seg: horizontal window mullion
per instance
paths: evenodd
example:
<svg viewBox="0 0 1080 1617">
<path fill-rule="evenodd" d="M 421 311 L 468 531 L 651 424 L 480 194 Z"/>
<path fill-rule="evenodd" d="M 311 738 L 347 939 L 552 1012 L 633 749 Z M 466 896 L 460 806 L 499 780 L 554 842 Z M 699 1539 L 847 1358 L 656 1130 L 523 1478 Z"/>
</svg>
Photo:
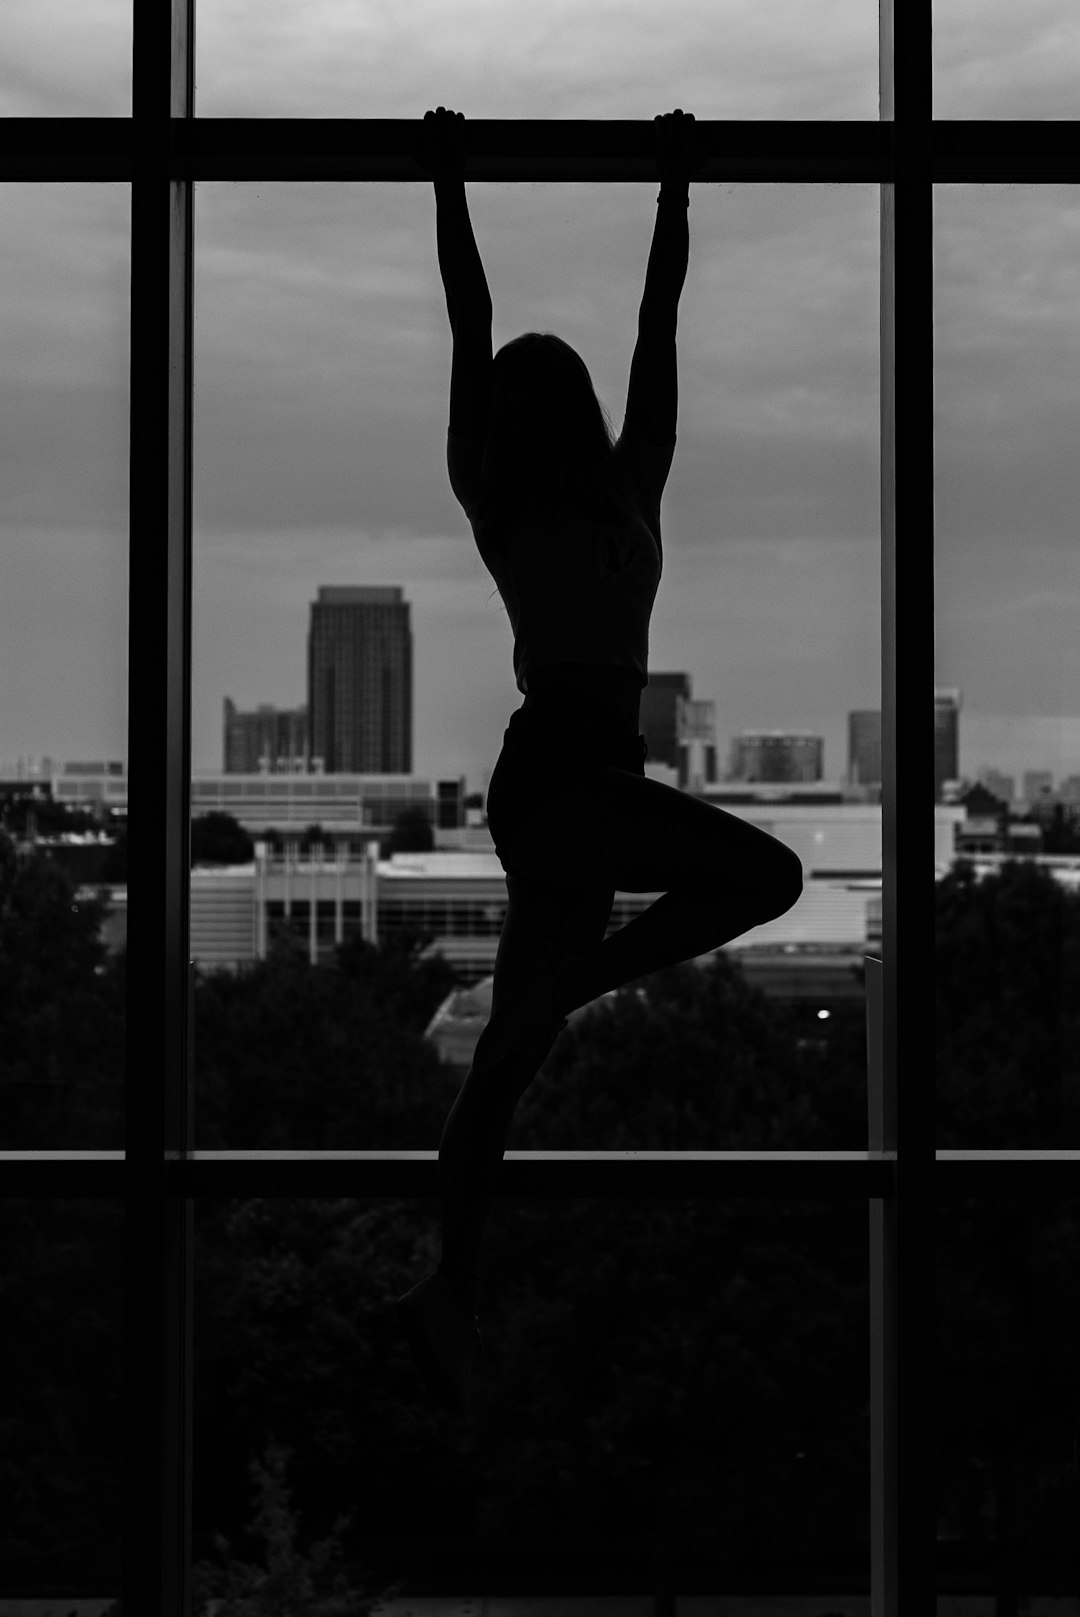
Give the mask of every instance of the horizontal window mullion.
<svg viewBox="0 0 1080 1617">
<path fill-rule="evenodd" d="M 504 1158 L 501 1195 L 514 1196 L 716 1196 L 889 1196 L 895 1188 L 895 1158 L 840 1157 L 827 1153 L 766 1158 L 753 1153 L 709 1156 L 631 1154 L 625 1160 L 596 1153 L 510 1153 Z M 437 1197 L 437 1153 L 388 1151 L 348 1155 L 333 1152 L 277 1157 L 222 1153 L 163 1163 L 163 1195 L 290 1196 L 355 1195 Z M 1065 1196 L 1075 1192 L 1076 1154 L 1001 1153 L 980 1158 L 939 1157 L 931 1169 L 934 1198 L 958 1196 Z M 145 1182 L 132 1162 L 117 1157 L 45 1158 L 5 1157 L 2 1168 L 7 1195 L 55 1197 L 120 1197 L 145 1195 Z"/>
<path fill-rule="evenodd" d="M 688 1154 L 508 1152 L 502 1164 L 496 1193 L 508 1197 L 579 1196 L 586 1197 L 813 1196 L 866 1198 L 892 1195 L 895 1182 L 895 1159 L 870 1158 L 864 1154 Z M 209 1153 L 182 1160 L 176 1157 L 162 1164 L 161 1192 L 168 1196 L 388 1196 L 414 1199 L 438 1196 L 436 1150 L 419 1152 L 319 1153 Z M 47 1160 L 29 1158 L 4 1160 L 3 1171 L 8 1195 L 148 1198 L 146 1170 L 133 1160 Z"/>
<path fill-rule="evenodd" d="M 727 121 L 700 119 L 702 142 L 716 149 L 698 177 L 699 182 L 890 182 L 907 175 L 909 151 L 919 176 L 935 183 L 1067 183 L 1080 181 L 1080 164 L 1057 122 L 940 120 L 927 124 L 860 121 Z M 171 119 L 171 178 L 242 180 L 417 180 L 412 154 L 418 119 Z M 470 120 L 467 177 L 478 181 L 651 182 L 656 180 L 650 120 L 480 120 Z M 0 181 L 131 181 L 146 140 L 146 121 L 129 118 L 6 118 L 0 143 Z"/>
<path fill-rule="evenodd" d="M 670 1156 L 646 1158 L 639 1152 L 605 1158 L 587 1153 L 509 1153 L 500 1167 L 495 1194 L 507 1198 L 581 1197 L 585 1198 L 712 1197 L 850 1197 L 857 1199 L 894 1194 L 895 1162 L 852 1153 L 850 1159 L 785 1155 L 772 1159 L 731 1156 L 716 1159 Z M 439 1193 L 437 1152 L 313 1156 L 310 1160 L 231 1158 L 226 1154 L 170 1163 L 167 1168 L 167 1194 L 178 1196 L 362 1196 L 436 1200 Z"/>
</svg>

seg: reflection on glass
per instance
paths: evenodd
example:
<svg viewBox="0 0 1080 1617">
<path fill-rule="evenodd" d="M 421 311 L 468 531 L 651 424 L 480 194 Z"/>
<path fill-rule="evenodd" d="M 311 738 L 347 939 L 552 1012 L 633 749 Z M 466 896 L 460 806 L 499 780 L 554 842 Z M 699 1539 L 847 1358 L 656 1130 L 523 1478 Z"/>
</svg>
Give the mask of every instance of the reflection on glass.
<svg viewBox="0 0 1080 1617">
<path fill-rule="evenodd" d="M 3 701 L 0 705 L 0 1129 L 0 1149 L 120 1149 L 124 1001 L 126 752 L 129 197 L 122 185 L 10 185 L 0 187 L 0 346 L 5 429 L 0 444 L 4 581 L 0 596 L 0 643 L 3 647 Z"/>
<path fill-rule="evenodd" d="M 389 1304 L 431 1255 L 436 1228 L 428 1210 L 408 1201 L 200 1201 L 195 1208 L 195 1477 L 192 1556 L 209 1594 L 222 1585 L 229 1559 L 215 1549 L 215 1534 L 235 1543 L 261 1497 L 289 1488 L 302 1551 L 334 1528 L 346 1584 L 373 1596 L 408 1578 L 412 1594 L 465 1594 L 460 1577 L 486 1563 L 499 1594 L 574 1592 L 573 1573 L 595 1590 L 657 1587 L 707 1589 L 718 1564 L 739 1563 L 767 1594 L 779 1560 L 813 1562 L 850 1584 L 868 1576 L 869 1369 L 866 1213 L 856 1201 L 662 1200 L 552 1199 L 500 1203 L 482 1306 L 485 1354 L 470 1421 L 453 1420 L 428 1401 L 405 1345 L 387 1325 Z M 252 1540 L 243 1560 L 266 1565 L 268 1545 Z"/>
<path fill-rule="evenodd" d="M 1075 1148 L 1080 1134 L 1080 1093 L 1076 1061 L 1080 973 L 1080 574 L 1075 537 L 1079 487 L 1075 449 L 1075 380 L 1080 359 L 1079 204 L 1071 187 L 938 186 L 935 197 L 936 517 L 936 700 L 938 911 L 938 1146 L 957 1148 Z"/>
<path fill-rule="evenodd" d="M 487 1017 L 508 889 L 485 822 L 486 791 L 509 718 L 523 698 L 513 679 L 511 624 L 447 479 L 446 444 L 451 342 L 435 253 L 433 200 L 429 187 L 211 184 L 196 188 L 195 491 L 192 952 L 200 971 L 196 1005 L 197 1141 L 202 1148 L 432 1147 Z M 566 1082 L 530 1093 L 513 1143 L 602 1149 L 630 1130 L 641 1147 L 860 1148 L 865 1124 L 864 950 L 880 936 L 880 768 L 877 433 L 877 194 L 873 186 L 704 188 L 692 204 L 690 268 L 679 311 L 679 436 L 663 508 L 664 569 L 650 628 L 650 681 L 641 703 L 650 775 L 754 823 L 798 854 L 806 885 L 793 909 L 732 939 L 709 978 L 687 965 L 688 989 L 653 975 L 644 982 L 672 1082 L 695 1090 L 673 1105 L 646 1083 L 632 1113 L 611 1097 L 620 1118 L 565 1112 Z M 653 187 L 474 186 L 471 209 L 495 308 L 495 347 L 523 330 L 557 330 L 582 356 L 619 432 L 656 203 Z M 597 1064 L 600 1001 L 580 1011 L 549 1059 L 552 1074 Z M 637 1031 L 640 1003 L 629 991 L 612 1008 L 627 1063 L 656 1067 Z M 356 699 L 348 756 L 317 732 L 332 676 L 338 712 Z M 608 931 L 621 927 L 658 895 L 617 892 Z"/>
<path fill-rule="evenodd" d="M 933 0 L 933 116 L 938 119 L 1007 120 L 1066 120 L 1080 116 L 1080 18 L 1073 0 L 1026 0 L 1019 6 L 1012 0 Z"/>
<path fill-rule="evenodd" d="M 878 11 L 874 0 L 835 0 L 826 7 L 809 0 L 727 0 L 721 7 L 698 0 L 668 0 L 662 7 L 635 0 L 548 0 L 542 5 L 464 0 L 450 8 L 438 0 L 417 0 L 399 7 L 332 0 L 314 8 L 299 0 L 254 4 L 236 0 L 198 0 L 196 112 L 211 117 L 420 118 L 427 107 L 451 105 L 473 118 L 644 119 L 678 105 L 708 119 L 878 119 Z"/>
<path fill-rule="evenodd" d="M 133 0 L 14 0 L 5 0 L 3 11 L 4 44 L 0 70 L 0 117 L 131 117 L 132 23 Z"/>
</svg>

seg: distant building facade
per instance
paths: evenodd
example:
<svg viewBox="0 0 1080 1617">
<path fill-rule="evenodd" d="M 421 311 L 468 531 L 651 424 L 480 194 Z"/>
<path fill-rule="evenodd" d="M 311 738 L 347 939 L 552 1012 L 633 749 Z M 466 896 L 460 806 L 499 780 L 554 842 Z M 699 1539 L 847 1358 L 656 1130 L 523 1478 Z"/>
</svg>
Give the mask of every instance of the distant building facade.
<svg viewBox="0 0 1080 1617">
<path fill-rule="evenodd" d="M 656 673 L 650 671 L 646 685 L 641 694 L 640 717 L 641 732 L 645 737 L 649 762 L 666 764 L 677 771 L 680 767 L 680 702 L 689 702 L 691 695 L 691 681 L 686 672 Z"/>
<path fill-rule="evenodd" d="M 850 785 L 880 786 L 882 782 L 882 715 L 880 710 L 856 710 L 848 712 L 848 757 L 847 778 Z"/>
<path fill-rule="evenodd" d="M 935 802 L 942 802 L 946 783 L 959 781 L 959 717 L 961 706 L 961 692 L 959 688 L 938 688 L 934 694 L 934 746 Z"/>
<path fill-rule="evenodd" d="M 304 772 L 308 766 L 307 712 L 305 708 L 281 709 L 262 703 L 252 712 L 240 712 L 230 698 L 224 698 L 223 765 L 225 772 L 239 774 Z"/>
<path fill-rule="evenodd" d="M 412 770 L 413 690 L 413 651 L 410 610 L 400 587 L 322 586 L 312 606 L 308 639 L 308 711 L 311 767 L 329 773 L 410 774 Z"/>
<path fill-rule="evenodd" d="M 230 815 L 253 837 L 265 832 L 285 832 L 319 825 L 329 832 L 387 834 L 401 815 L 421 812 L 433 829 L 452 830 L 464 826 L 465 777 L 434 782 L 426 777 L 306 774 L 280 772 L 243 775 L 198 775 L 191 782 L 191 810 L 193 817 L 221 811 Z"/>
<path fill-rule="evenodd" d="M 822 737 L 806 733 L 771 731 L 766 732 L 744 731 L 732 741 L 730 779 L 734 781 L 757 782 L 792 782 L 809 783 L 823 780 L 824 741 Z"/>
<path fill-rule="evenodd" d="M 678 770 L 678 785 L 680 789 L 698 792 L 717 783 L 717 760 L 715 702 L 710 700 L 688 700 L 677 697 Z"/>
</svg>

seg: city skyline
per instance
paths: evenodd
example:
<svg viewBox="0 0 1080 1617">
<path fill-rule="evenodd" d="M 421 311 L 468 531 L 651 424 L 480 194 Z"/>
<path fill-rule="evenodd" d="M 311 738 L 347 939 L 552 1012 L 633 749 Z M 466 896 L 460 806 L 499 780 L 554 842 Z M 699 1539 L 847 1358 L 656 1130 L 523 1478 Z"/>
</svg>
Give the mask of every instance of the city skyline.
<svg viewBox="0 0 1080 1617">
<path fill-rule="evenodd" d="M 520 695 L 512 681 L 510 625 L 448 485 L 444 454 L 451 343 L 434 250 L 434 206 L 429 184 L 212 184 L 196 185 L 195 518 L 192 750 L 195 769 L 218 767 L 222 692 L 244 707 L 297 705 L 303 694 L 304 636 L 293 631 L 314 584 L 401 586 L 414 606 L 416 772 L 482 785 Z M 718 733 L 781 728 L 823 734 L 828 774 L 840 774 L 846 711 L 880 707 L 878 476 L 878 193 L 875 185 L 694 187 L 690 266 L 679 316 L 680 434 L 663 506 L 664 568 L 650 635 L 650 668 L 687 670 L 697 698 L 716 701 Z M 1080 208 L 1069 186 L 939 187 L 936 209 L 937 684 L 965 690 L 960 770 L 1050 768 L 1058 779 L 1080 768 L 1080 567 L 1075 539 L 1080 503 L 1074 459 Z M 123 185 L 0 186 L 0 344 L 6 429 L 3 442 L 0 755 L 126 756 L 128 193 Z M 469 185 L 470 205 L 494 303 L 496 345 L 524 329 L 557 330 L 580 349 L 618 432 L 655 205 L 655 185 Z M 538 60 L 521 116 L 649 116 L 671 103 L 713 116 L 874 117 L 876 26 L 864 14 L 835 60 L 815 37 L 798 94 L 756 7 L 737 105 L 717 105 L 718 87 L 693 71 L 701 8 L 685 5 L 686 26 L 655 65 L 633 40 L 612 42 L 607 100 L 584 68 L 563 85 L 554 59 Z M 344 115 L 345 80 L 312 23 L 293 19 L 306 50 L 277 59 L 273 25 L 254 56 L 236 43 L 272 11 L 202 2 L 198 91 L 205 113 L 268 113 Z M 957 93 L 945 116 L 1030 116 L 1001 94 L 1008 61 L 1046 93 L 1043 116 L 1062 116 L 1062 6 L 1035 4 L 1020 22 L 991 7 L 972 46 L 973 11 L 943 5 L 934 48 Z M 407 116 L 455 99 L 468 116 L 499 116 L 429 16 L 425 62 L 384 61 L 376 116 Z M 18 11 L 19 82 L 0 76 L 9 112 L 58 111 L 29 61 L 30 13 Z M 444 46 L 461 90 L 452 96 L 432 66 Z M 123 113 L 99 102 L 67 110 Z"/>
</svg>

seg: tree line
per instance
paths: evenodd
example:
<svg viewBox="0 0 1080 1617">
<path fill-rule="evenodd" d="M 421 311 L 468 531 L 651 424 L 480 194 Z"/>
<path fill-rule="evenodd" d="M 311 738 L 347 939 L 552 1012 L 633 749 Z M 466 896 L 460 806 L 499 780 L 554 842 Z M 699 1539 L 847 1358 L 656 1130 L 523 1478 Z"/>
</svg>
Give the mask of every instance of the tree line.
<svg viewBox="0 0 1080 1617">
<path fill-rule="evenodd" d="M 467 1431 L 423 1402 L 387 1307 L 437 1255 L 436 1208 L 393 1198 L 200 1201 L 197 1207 L 195 1555 L 207 1600 L 232 1589 L 222 1617 L 287 1608 L 244 1604 L 307 1580 L 322 1617 L 417 1573 L 437 1542 L 540 1545 L 576 1542 L 670 1553 L 712 1543 L 763 1555 L 822 1546 L 865 1560 L 868 1445 L 866 1218 L 861 1205 L 728 1199 L 499 1203 L 485 1262 L 488 1354 L 476 1420 Z M 865 1138 L 865 1037 L 861 1007 L 837 1004 L 823 1025 L 767 1001 L 722 951 L 707 970 L 681 966 L 630 985 L 564 1033 L 515 1116 L 510 1149 L 858 1149 Z M 1058 1556 L 1076 1521 L 1074 1432 L 1080 1205 L 1068 1201 L 962 1201 L 938 1211 L 939 1515 L 943 1540 L 1008 1546 L 1014 1560 Z M 422 1034 L 454 981 L 450 967 L 408 937 L 383 950 L 352 939 L 330 966 L 312 967 L 286 944 L 247 973 L 197 975 L 195 1021 L 197 1138 L 201 1148 L 433 1148 L 461 1075 L 444 1067 Z M 121 1211 L 113 1202 L 4 1199 L 4 1315 L 20 1322 L 0 1423 L 0 1489 L 13 1504 L 0 1525 L 0 1562 L 11 1592 L 118 1588 L 121 1272 Z M 1070 1144 L 1080 1117 L 1077 1018 L 1080 900 L 1033 866 L 1017 862 L 979 883 L 963 864 L 938 884 L 935 952 L 937 1083 L 940 1145 Z M 125 963 L 100 945 L 100 916 L 55 865 L 0 838 L 0 1104 L 4 1148 L 121 1146 Z"/>
</svg>

